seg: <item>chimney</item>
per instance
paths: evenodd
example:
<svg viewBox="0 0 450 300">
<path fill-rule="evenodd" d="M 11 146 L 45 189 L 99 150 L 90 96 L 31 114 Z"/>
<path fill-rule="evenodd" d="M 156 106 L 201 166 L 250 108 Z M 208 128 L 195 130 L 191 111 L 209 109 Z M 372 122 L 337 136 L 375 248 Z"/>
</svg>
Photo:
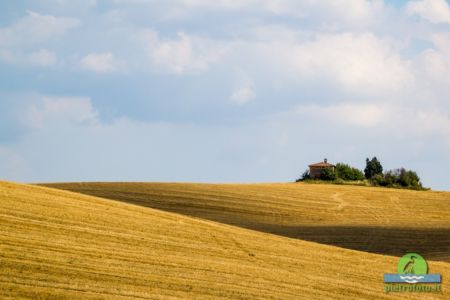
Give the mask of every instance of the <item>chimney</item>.
<svg viewBox="0 0 450 300">
<path fill-rule="evenodd" d="M 325 158 L 324 161 L 324 163 L 327 163 L 327 158 Z"/>
</svg>

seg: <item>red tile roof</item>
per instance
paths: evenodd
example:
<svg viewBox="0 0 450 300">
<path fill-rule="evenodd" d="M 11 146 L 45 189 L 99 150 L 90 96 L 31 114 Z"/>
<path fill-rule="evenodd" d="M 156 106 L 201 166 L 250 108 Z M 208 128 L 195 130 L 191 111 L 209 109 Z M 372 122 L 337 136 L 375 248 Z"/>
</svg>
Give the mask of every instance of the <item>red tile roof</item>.
<svg viewBox="0 0 450 300">
<path fill-rule="evenodd" d="M 335 167 L 335 165 L 328 163 L 324 162 L 321 162 L 317 163 L 309 165 L 309 167 Z"/>
</svg>

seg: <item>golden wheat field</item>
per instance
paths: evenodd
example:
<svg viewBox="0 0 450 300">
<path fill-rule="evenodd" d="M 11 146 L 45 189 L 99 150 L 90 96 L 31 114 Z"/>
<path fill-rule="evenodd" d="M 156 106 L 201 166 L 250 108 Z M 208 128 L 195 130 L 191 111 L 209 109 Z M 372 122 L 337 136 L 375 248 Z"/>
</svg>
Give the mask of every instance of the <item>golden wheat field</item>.
<svg viewBox="0 0 450 300">
<path fill-rule="evenodd" d="M 450 193 L 446 192 L 400 190 L 383 188 L 336 185 L 294 183 L 276 184 L 211 184 L 147 183 L 70 183 L 47 185 L 59 188 L 90 195 L 113 199 L 134 204 L 163 210 L 289 237 L 369 252 L 399 256 L 407 252 L 415 251 L 423 254 L 426 258 L 450 262 Z"/>
<path fill-rule="evenodd" d="M 52 185 L 56 187 L 104 197 L 100 198 L 46 187 L 0 182 L 0 298 L 65 299 L 373 299 L 394 299 L 400 295 L 384 294 L 383 289 L 383 273 L 395 272 L 398 259 L 395 255 L 383 255 L 378 241 L 371 242 L 370 232 L 385 229 L 404 229 L 403 234 L 422 227 L 431 233 L 435 230 L 449 230 L 449 193 L 403 191 L 339 186 L 279 184 L 247 185 L 155 184 L 74 184 Z M 448 299 L 450 268 L 447 245 L 436 239 L 427 241 L 430 252 L 426 256 L 431 271 L 443 275 L 442 294 L 427 294 L 407 293 L 401 294 L 402 299 Z M 366 245 L 372 253 L 354 250 L 357 246 L 349 240 L 355 238 L 356 227 L 365 232 Z M 399 235 L 403 241 L 394 247 L 402 247 L 410 242 L 413 251 L 419 246 L 414 238 Z M 314 228 L 328 240 L 322 244 L 304 240 L 313 240 Z M 342 243 L 344 233 L 348 234 L 348 242 L 339 247 L 332 245 Z M 337 228 L 334 243 L 331 229 L 333 226 Z M 374 234 L 376 238 L 383 240 L 383 236 Z M 308 231 L 303 240 L 302 230 Z"/>
</svg>

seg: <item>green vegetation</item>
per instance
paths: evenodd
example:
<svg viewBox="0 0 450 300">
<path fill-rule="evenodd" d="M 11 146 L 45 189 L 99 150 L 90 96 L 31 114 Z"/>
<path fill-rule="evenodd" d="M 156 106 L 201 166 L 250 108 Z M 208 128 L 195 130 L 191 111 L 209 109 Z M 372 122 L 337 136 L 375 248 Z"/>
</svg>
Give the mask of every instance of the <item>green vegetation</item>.
<svg viewBox="0 0 450 300">
<path fill-rule="evenodd" d="M 309 170 L 305 170 L 300 177 L 301 178 L 296 179 L 296 182 L 307 181 L 305 180 L 310 180 L 311 178 Z"/>
<path fill-rule="evenodd" d="M 347 164 L 341 163 L 337 163 L 335 169 L 336 175 L 337 173 L 337 178 L 339 178 L 345 181 L 360 181 L 365 179 L 364 174 L 359 169 L 352 167 Z"/>
<path fill-rule="evenodd" d="M 383 168 L 381 164 L 376 157 L 373 157 L 372 160 L 369 160 L 369 158 L 366 158 L 366 166 L 364 170 L 364 172 L 366 179 L 370 179 L 374 177 L 375 175 L 379 175 L 383 173 Z"/>
<path fill-rule="evenodd" d="M 371 180 L 372 184 L 376 186 L 381 186 L 399 188 L 406 188 L 420 190 L 424 189 L 421 182 L 419 177 L 416 172 L 402 168 L 388 171 L 383 174 L 378 174 L 372 177 Z"/>
<path fill-rule="evenodd" d="M 321 170 L 320 177 L 321 180 L 330 181 L 336 180 L 338 178 L 337 175 L 337 174 L 334 169 L 330 168 L 325 168 Z"/>
<path fill-rule="evenodd" d="M 337 178 L 338 180 L 336 172 L 331 168 L 324 168 L 326 169 L 322 169 L 321 172 L 319 180 L 326 181 L 335 181 Z M 296 182 L 307 181 L 318 181 L 316 180 L 311 178 L 311 176 L 309 170 L 306 170 L 296 181 Z"/>
<path fill-rule="evenodd" d="M 366 159 L 366 167 L 364 171 L 366 177 L 371 185 L 378 186 L 397 188 L 403 188 L 419 190 L 423 190 L 426 188 L 423 187 L 419 177 L 415 171 L 409 170 L 404 169 L 406 168 L 401 168 L 387 171 L 383 173 L 383 168 L 381 164 L 376 157 L 373 157 L 372 160 Z"/>
<path fill-rule="evenodd" d="M 337 163 L 335 168 L 330 167 L 321 169 L 320 178 L 312 178 L 308 169 L 295 182 L 302 182 L 317 183 L 326 182 L 336 184 L 349 184 L 354 185 L 377 186 L 395 188 L 399 188 L 419 190 L 428 190 L 422 184 L 419 177 L 415 171 L 409 170 L 402 168 L 387 171 L 383 173 L 383 167 L 380 161 L 375 156 L 371 159 L 367 158 L 364 173 L 360 170 L 343 163 Z"/>
<path fill-rule="evenodd" d="M 316 179 L 311 178 L 309 170 L 307 170 L 295 181 L 298 182 L 304 181 L 311 182 L 318 182 L 322 181 L 336 183 L 336 184 L 353 183 L 364 180 L 364 175 L 359 169 L 352 167 L 347 164 L 341 163 L 337 163 L 335 168 L 323 168 L 321 171 L 320 178 Z"/>
</svg>

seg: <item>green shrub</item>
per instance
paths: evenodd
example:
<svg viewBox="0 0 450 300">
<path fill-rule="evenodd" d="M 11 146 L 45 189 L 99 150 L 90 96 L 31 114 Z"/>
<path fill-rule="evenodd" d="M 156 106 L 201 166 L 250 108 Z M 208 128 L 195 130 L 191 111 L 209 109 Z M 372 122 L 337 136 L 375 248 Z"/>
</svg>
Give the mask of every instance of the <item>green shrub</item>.
<svg viewBox="0 0 450 300">
<path fill-rule="evenodd" d="M 416 172 L 402 168 L 398 169 L 390 170 L 382 174 L 377 174 L 373 176 L 370 180 L 371 184 L 377 186 L 381 186 L 399 188 L 405 188 L 421 190 L 424 189 L 420 181 L 420 179 Z"/>
<path fill-rule="evenodd" d="M 337 163 L 336 166 L 336 177 L 347 181 L 355 181 L 364 180 L 364 176 L 363 172 L 356 168 L 352 167 L 347 164 L 341 163 Z"/>
<path fill-rule="evenodd" d="M 388 186 L 393 187 L 397 186 L 398 180 L 398 176 L 396 172 L 391 170 L 389 171 L 387 171 L 384 175 L 384 182 L 383 186 Z"/>
<path fill-rule="evenodd" d="M 423 188 L 419 177 L 416 172 L 415 172 L 411 170 L 406 170 L 402 168 L 397 172 L 399 173 L 398 178 L 398 182 L 401 186 L 405 187 L 414 188 Z"/>
<path fill-rule="evenodd" d="M 322 180 L 331 181 L 336 179 L 336 173 L 333 168 L 325 168 L 321 170 L 321 173 L 319 178 Z"/>
<path fill-rule="evenodd" d="M 371 184 L 375 186 L 386 186 L 385 176 L 384 178 L 383 174 L 375 174 L 370 180 Z"/>
<path fill-rule="evenodd" d="M 304 181 L 310 179 L 311 179 L 310 173 L 309 170 L 305 170 L 305 172 L 303 172 L 301 176 L 295 181 L 298 182 Z"/>
<path fill-rule="evenodd" d="M 345 184 L 345 181 L 342 179 L 340 178 L 338 178 L 332 182 L 335 184 Z"/>
</svg>

